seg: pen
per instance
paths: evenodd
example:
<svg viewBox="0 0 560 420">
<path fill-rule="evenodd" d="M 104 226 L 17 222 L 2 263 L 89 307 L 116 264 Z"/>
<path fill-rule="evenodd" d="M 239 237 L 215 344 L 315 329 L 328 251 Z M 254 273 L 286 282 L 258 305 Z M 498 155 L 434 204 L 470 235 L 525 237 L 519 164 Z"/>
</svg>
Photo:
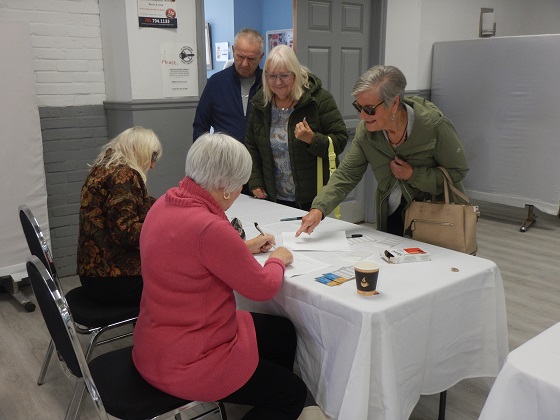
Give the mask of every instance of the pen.
<svg viewBox="0 0 560 420">
<path fill-rule="evenodd" d="M 257 222 L 254 222 L 254 225 L 255 227 L 261 235 L 265 236 L 264 232 L 262 231 L 260 227 L 259 227 Z M 272 249 L 276 249 L 274 245 L 270 244 Z"/>
<path fill-rule="evenodd" d="M 302 220 L 302 217 L 289 217 L 291 218 L 285 218 L 279 220 L 281 221 L 289 221 Z"/>
<path fill-rule="evenodd" d="M 349 238 L 359 238 L 363 236 L 362 234 L 353 234 L 349 236 L 346 237 Z"/>
</svg>

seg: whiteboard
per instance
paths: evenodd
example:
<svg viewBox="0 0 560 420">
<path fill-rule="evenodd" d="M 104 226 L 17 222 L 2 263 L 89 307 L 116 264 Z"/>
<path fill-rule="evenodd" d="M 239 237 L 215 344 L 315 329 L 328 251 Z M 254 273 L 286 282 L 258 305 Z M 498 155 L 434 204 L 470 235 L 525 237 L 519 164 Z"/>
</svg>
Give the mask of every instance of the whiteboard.
<svg viewBox="0 0 560 420">
<path fill-rule="evenodd" d="M 2 97 L 0 104 L 0 139 L 2 150 L 0 154 L 0 236 L 2 243 L 0 250 L 0 276 L 12 275 L 16 282 L 27 276 L 25 264 L 30 253 L 19 221 L 18 206 L 25 203 L 31 210 L 41 226 L 46 239 L 50 240 L 48 223 L 47 196 L 43 158 L 43 151 L 38 106 L 36 97 L 29 24 L 25 22 L 0 21 L 0 39 L 7 41 L 0 43 L 0 90 Z"/>
<path fill-rule="evenodd" d="M 432 100 L 453 122 L 465 146 L 469 162 L 470 170 L 463 182 L 471 198 L 519 207 L 529 204 L 548 214 L 558 215 L 560 204 L 560 95 L 560 35 L 505 37 L 434 43 L 432 79 Z"/>
</svg>

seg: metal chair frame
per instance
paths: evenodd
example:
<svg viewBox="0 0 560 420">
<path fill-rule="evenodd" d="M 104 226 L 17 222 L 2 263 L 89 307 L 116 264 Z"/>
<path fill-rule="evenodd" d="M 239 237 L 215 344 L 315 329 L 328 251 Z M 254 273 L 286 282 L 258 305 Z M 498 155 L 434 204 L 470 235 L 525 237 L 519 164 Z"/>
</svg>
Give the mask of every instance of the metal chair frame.
<svg viewBox="0 0 560 420">
<path fill-rule="evenodd" d="M 58 289 L 63 292 L 63 289 L 60 283 L 50 248 L 36 219 L 30 209 L 25 205 L 20 205 L 18 209 L 23 230 L 31 253 L 40 259 L 49 272 Z M 137 316 L 135 316 L 103 326 L 88 326 L 75 324 L 75 329 L 77 333 L 84 335 L 90 335 L 90 339 L 85 354 L 86 360 L 89 360 L 95 347 L 121 339 L 133 335 L 132 331 L 102 340 L 100 340 L 101 335 L 110 330 L 137 322 Z M 38 385 L 42 385 L 55 347 L 51 339 L 37 382 Z M 24 223 L 29 223 L 33 229 L 36 238 L 29 238 L 25 228 Z M 42 251 L 40 255 L 29 241 L 36 240 Z"/>
<path fill-rule="evenodd" d="M 105 406 L 102 400 L 102 394 L 108 395 L 110 391 L 96 386 L 95 379 L 90 370 L 90 363 L 95 363 L 96 359 L 89 363 L 82 350 L 70 309 L 63 293 L 59 286 L 37 256 L 31 256 L 27 262 L 27 269 L 29 277 L 45 322 L 58 350 L 59 356 L 73 376 L 78 378 L 77 387 L 86 387 L 100 418 L 109 420 L 108 415 L 114 416 L 115 406 Z M 148 418 L 155 419 L 163 419 L 174 415 L 177 420 L 181 418 L 181 413 L 205 403 L 197 401 L 182 400 L 164 393 L 148 384 L 133 370 L 130 377 L 120 378 L 114 380 L 123 379 L 126 384 L 133 380 L 133 390 L 136 385 L 140 386 L 144 393 L 148 392 L 147 401 L 154 401 L 154 404 L 168 408 L 171 404 L 175 408 Z M 209 409 L 203 406 L 206 411 L 190 419 L 200 419 L 215 413 L 220 413 L 222 420 L 228 420 L 223 404 L 219 402 Z M 111 355 L 124 354 L 125 348 L 106 353 L 99 357 L 110 361 Z M 67 411 L 66 418 L 74 414 L 72 407 L 74 400 L 72 400 Z M 136 404 L 136 396 L 129 395 L 127 403 Z M 158 408 L 151 406 L 151 412 L 157 412 Z M 117 396 L 126 398 L 126 393 Z M 112 359 L 113 363 L 123 359 Z M 108 364 L 101 364 L 100 367 L 105 368 Z M 123 388 L 122 384 L 118 384 L 119 389 Z"/>
</svg>

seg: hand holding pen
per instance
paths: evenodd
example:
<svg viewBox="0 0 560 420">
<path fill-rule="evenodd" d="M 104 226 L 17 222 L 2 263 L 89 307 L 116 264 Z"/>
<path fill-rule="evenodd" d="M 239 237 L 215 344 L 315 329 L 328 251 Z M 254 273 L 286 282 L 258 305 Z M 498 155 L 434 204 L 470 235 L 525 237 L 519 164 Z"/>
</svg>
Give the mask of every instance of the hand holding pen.
<svg viewBox="0 0 560 420">
<path fill-rule="evenodd" d="M 284 247 L 277 247 L 279 248 L 274 247 L 272 242 L 268 238 L 272 238 L 272 241 L 274 241 L 274 236 L 264 233 L 259 226 L 257 222 L 254 223 L 256 229 L 258 230 L 261 235 L 254 239 L 261 238 L 267 238 L 267 241 L 261 247 L 261 252 L 266 252 L 271 248 L 275 250 L 270 254 L 270 258 L 275 257 L 273 258 L 278 258 L 283 261 L 285 265 L 291 264 L 293 261 L 293 255 L 290 250 Z"/>
<path fill-rule="evenodd" d="M 276 249 L 274 245 L 275 245 L 275 240 L 274 236 L 269 234 L 265 234 L 260 227 L 259 227 L 257 222 L 254 222 L 254 225 L 257 230 L 260 234 L 260 236 L 254 239 L 257 241 L 262 243 L 264 239 L 267 239 L 263 242 L 265 243 L 260 244 L 259 248 L 262 252 L 266 252 L 272 248 L 272 249 Z"/>
<path fill-rule="evenodd" d="M 308 144 L 312 143 L 315 136 L 314 131 L 310 127 L 306 120 L 306 116 L 302 121 L 296 124 L 294 132 L 296 139 L 300 140 Z"/>
</svg>

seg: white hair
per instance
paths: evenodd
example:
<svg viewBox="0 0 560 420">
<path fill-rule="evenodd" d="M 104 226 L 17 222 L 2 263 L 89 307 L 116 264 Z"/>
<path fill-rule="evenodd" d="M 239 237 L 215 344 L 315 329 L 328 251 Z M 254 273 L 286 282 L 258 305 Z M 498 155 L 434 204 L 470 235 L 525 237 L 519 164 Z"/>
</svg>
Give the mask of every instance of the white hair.
<svg viewBox="0 0 560 420">
<path fill-rule="evenodd" d="M 242 143 L 230 136 L 222 133 L 205 133 L 198 138 L 190 148 L 187 154 L 185 168 L 185 175 L 208 191 L 222 189 L 226 192 L 233 192 L 246 183 L 250 176 L 252 165 L 251 155 Z"/>
</svg>

